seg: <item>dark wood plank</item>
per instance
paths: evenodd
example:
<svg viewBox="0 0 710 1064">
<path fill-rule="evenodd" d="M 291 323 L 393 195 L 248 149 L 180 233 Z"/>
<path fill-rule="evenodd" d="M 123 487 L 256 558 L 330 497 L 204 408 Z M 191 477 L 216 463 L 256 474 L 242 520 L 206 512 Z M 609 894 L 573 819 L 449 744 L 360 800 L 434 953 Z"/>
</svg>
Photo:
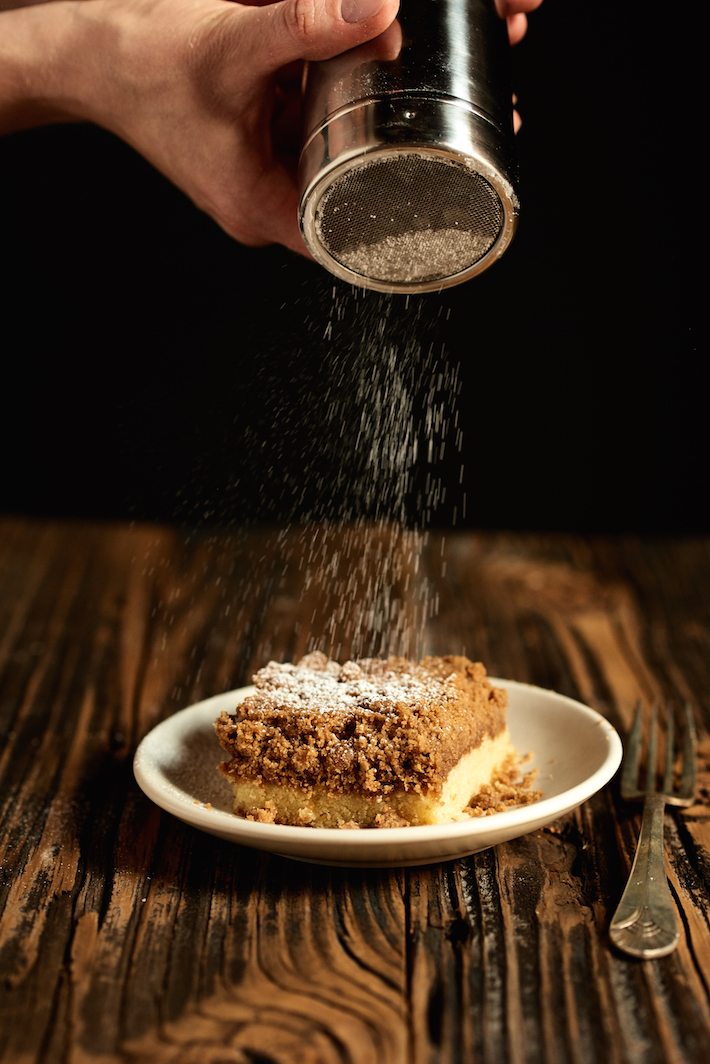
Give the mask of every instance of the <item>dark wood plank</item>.
<svg viewBox="0 0 710 1064">
<path fill-rule="evenodd" d="M 710 741 L 709 737 L 710 541 L 595 539 L 548 535 L 404 533 L 396 528 L 305 528 L 186 534 L 170 528 L 33 522 L 7 518 L 0 521 L 0 706 L 1 857 L 0 862 L 0 1059 L 10 1062 L 150 1061 L 249 1064 L 452 1064 L 456 1062 L 692 1064 L 705 1059 L 710 1032 Z M 267 658 L 295 659 L 315 645 L 344 657 L 352 651 L 464 652 L 485 662 L 491 673 L 551 687 L 595 706 L 624 732 L 636 699 L 693 703 L 701 738 L 701 787 L 692 809 L 670 813 L 665 837 L 669 876 L 682 921 L 681 945 L 669 958 L 642 964 L 612 950 L 606 930 L 630 866 L 639 823 L 638 809 L 623 805 L 614 784 L 548 828 L 460 862 L 404 871 L 348 871 L 301 865 L 203 836 L 160 812 L 137 790 L 130 765 L 136 743 L 155 723 L 182 705 L 246 683 Z"/>
</svg>

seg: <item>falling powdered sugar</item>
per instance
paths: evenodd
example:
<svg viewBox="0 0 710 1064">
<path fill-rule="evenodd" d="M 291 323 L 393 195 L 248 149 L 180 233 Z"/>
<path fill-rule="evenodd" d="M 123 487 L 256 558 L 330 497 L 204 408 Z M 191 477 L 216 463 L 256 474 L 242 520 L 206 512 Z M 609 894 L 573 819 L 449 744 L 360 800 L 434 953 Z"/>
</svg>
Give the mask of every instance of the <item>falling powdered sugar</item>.
<svg viewBox="0 0 710 1064">
<path fill-rule="evenodd" d="M 363 326 L 355 347 L 343 350 L 334 344 L 328 369 L 329 383 L 319 412 L 321 437 L 327 442 L 337 434 L 337 452 L 342 460 L 338 472 L 302 528 L 304 594 L 314 601 L 308 650 L 321 650 L 333 656 L 386 657 L 392 654 L 418 658 L 426 652 L 426 629 L 439 604 L 422 561 L 433 514 L 446 503 L 446 484 L 437 468 L 450 444 L 460 453 L 463 440 L 457 405 L 459 389 L 458 368 L 449 364 L 444 353 L 423 345 L 422 301 L 411 301 L 405 330 L 396 343 L 390 340 L 393 298 L 367 296 L 368 312 L 361 311 Z M 342 319 L 342 309 L 334 298 L 333 317 Z M 454 525 L 459 506 L 452 505 Z"/>
</svg>

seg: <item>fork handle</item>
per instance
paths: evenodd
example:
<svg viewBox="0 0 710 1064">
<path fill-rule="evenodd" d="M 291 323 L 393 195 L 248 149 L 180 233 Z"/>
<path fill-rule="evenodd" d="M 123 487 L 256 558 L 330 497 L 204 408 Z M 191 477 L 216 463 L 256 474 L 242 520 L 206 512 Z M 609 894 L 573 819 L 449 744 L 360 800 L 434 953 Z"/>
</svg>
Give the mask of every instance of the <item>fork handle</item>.
<svg viewBox="0 0 710 1064">
<path fill-rule="evenodd" d="M 674 905 L 669 889 L 665 868 L 663 846 L 664 796 L 656 793 L 646 796 L 640 834 L 635 857 L 627 885 L 610 926 L 610 936 L 613 943 L 623 951 L 637 957 L 650 958 L 663 956 L 675 949 L 679 936 Z"/>
</svg>

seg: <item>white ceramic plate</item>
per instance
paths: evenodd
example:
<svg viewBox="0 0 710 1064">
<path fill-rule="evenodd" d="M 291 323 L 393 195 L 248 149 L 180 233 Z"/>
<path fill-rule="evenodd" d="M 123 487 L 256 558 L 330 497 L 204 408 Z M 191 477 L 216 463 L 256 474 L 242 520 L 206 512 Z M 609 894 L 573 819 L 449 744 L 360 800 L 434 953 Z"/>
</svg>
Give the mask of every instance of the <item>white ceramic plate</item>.
<svg viewBox="0 0 710 1064">
<path fill-rule="evenodd" d="M 139 786 L 157 805 L 194 827 L 227 840 L 304 861 L 340 866 L 389 867 L 427 864 L 463 857 L 540 828 L 584 802 L 610 780 L 620 764 L 623 746 L 615 729 L 595 711 L 563 695 L 513 681 L 494 679 L 494 683 L 507 689 L 509 696 L 508 721 L 513 743 L 520 753 L 535 752 L 532 767 L 539 769 L 535 785 L 543 792 L 543 798 L 534 804 L 484 817 L 444 825 L 383 829 L 346 830 L 283 826 L 250 822 L 231 813 L 231 789 L 216 770 L 217 762 L 227 759 L 216 738 L 212 725 L 223 709 L 233 713 L 235 706 L 255 688 L 249 687 L 216 696 L 174 714 L 152 730 L 142 741 L 135 755 L 134 770 Z"/>
</svg>

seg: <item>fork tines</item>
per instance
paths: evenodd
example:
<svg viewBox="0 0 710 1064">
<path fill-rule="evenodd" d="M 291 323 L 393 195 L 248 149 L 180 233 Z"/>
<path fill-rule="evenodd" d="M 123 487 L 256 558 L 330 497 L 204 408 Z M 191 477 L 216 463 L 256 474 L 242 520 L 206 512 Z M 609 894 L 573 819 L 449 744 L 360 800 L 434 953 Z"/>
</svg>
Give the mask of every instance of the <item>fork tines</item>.
<svg viewBox="0 0 710 1064">
<path fill-rule="evenodd" d="M 674 714 L 669 708 L 667 719 L 663 782 L 661 791 L 667 803 L 686 807 L 692 802 L 696 783 L 697 745 L 694 719 L 690 703 L 686 702 L 683 712 L 682 770 L 679 786 L 674 788 L 674 768 L 676 752 Z M 640 700 L 637 704 L 622 770 L 621 783 L 622 797 L 627 800 L 640 799 L 657 791 L 656 780 L 656 755 L 658 743 L 658 707 L 653 705 L 651 712 L 645 787 L 640 787 L 639 772 L 641 761 L 643 711 Z"/>
</svg>

